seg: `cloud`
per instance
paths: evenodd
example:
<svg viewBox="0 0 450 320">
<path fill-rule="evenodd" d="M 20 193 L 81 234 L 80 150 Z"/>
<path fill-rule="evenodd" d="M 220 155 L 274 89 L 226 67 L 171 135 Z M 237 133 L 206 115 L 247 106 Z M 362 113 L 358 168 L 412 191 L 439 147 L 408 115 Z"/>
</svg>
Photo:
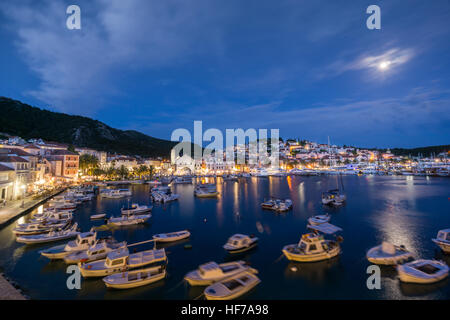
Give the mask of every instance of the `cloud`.
<svg viewBox="0 0 450 320">
<path fill-rule="evenodd" d="M 156 127 L 170 136 L 171 129 L 183 127 L 192 131 L 193 120 L 202 120 L 204 128 L 218 128 L 223 130 L 227 128 L 262 128 L 271 129 L 280 128 L 280 136 L 285 137 L 301 137 L 321 141 L 326 141 L 327 136 L 331 136 L 336 143 L 383 147 L 404 146 L 414 146 L 440 144 L 447 144 L 450 137 L 450 115 L 448 111 L 450 103 L 450 90 L 429 90 L 422 88 L 414 88 L 407 96 L 371 100 L 338 102 L 314 107 L 299 106 L 291 111 L 283 110 L 281 101 L 248 106 L 242 105 L 238 107 L 230 102 L 187 111 L 176 118 L 170 119 L 170 115 L 157 114 L 153 117 L 134 119 L 136 127 L 145 132 Z M 383 146 L 379 144 L 380 140 L 387 142 Z M 215 110 L 209 113 L 205 110 Z"/>
<path fill-rule="evenodd" d="M 211 54 L 220 49 L 220 18 L 227 13 L 226 8 L 217 8 L 208 0 L 190 1 L 166 0 L 168 1 L 108 0 L 80 1 L 82 30 L 68 30 L 65 25 L 66 7 L 63 3 L 47 0 L 37 5 L 31 1 L 2 3 L 0 7 L 0 11 L 7 20 L 9 29 L 17 34 L 16 44 L 29 67 L 42 79 L 39 88 L 28 93 L 60 110 L 88 114 L 101 107 L 106 96 L 123 94 L 117 86 L 121 76 L 132 70 L 136 71 L 178 64 L 189 59 L 190 56 L 207 47 Z M 203 12 L 216 12 L 213 16 Z"/>
<path fill-rule="evenodd" d="M 409 48 L 392 48 L 376 55 L 371 55 L 363 54 L 350 61 L 339 60 L 326 67 L 325 68 L 325 72 L 319 73 L 319 78 L 332 77 L 337 76 L 346 72 L 350 71 L 365 70 L 369 70 L 371 78 L 380 76 L 385 73 L 381 72 L 380 67 L 382 63 L 386 63 L 388 67 L 386 71 L 392 73 L 395 69 L 411 60 L 416 54 L 416 50 Z"/>
</svg>

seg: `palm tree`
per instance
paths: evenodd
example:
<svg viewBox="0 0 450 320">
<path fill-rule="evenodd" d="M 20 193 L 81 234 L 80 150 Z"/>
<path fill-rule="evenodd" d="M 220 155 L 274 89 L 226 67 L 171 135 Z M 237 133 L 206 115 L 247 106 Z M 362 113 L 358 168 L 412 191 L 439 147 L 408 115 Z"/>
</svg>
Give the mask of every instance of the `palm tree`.
<svg viewBox="0 0 450 320">
<path fill-rule="evenodd" d="M 151 165 L 146 168 L 148 168 L 147 170 L 147 174 L 150 180 L 152 179 L 154 174 L 155 170 L 153 165 Z"/>
<path fill-rule="evenodd" d="M 122 166 L 118 169 L 118 172 L 117 172 L 119 176 L 123 179 L 128 176 L 129 172 L 129 171 L 124 165 L 120 165 Z"/>
</svg>

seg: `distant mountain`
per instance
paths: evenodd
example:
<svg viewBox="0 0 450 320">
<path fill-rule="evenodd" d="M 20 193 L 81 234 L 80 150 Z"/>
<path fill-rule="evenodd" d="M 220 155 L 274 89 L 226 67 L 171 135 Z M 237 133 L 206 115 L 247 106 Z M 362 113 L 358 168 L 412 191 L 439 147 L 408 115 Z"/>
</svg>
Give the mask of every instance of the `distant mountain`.
<svg viewBox="0 0 450 320">
<path fill-rule="evenodd" d="M 110 127 L 102 122 L 85 117 L 71 115 L 40 109 L 6 97 L 0 97 L 0 132 L 19 136 L 25 139 L 35 138 L 69 144 L 79 147 L 84 147 L 96 149 L 96 150 L 128 155 L 138 155 L 144 157 L 159 157 L 170 158 L 170 151 L 176 143 L 171 141 L 156 138 L 131 130 L 121 130 Z"/>
</svg>

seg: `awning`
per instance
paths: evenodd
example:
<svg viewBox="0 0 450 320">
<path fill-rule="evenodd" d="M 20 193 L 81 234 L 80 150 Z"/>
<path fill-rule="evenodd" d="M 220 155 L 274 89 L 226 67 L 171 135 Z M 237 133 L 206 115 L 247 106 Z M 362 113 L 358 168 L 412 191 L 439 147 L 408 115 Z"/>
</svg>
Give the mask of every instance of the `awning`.
<svg viewBox="0 0 450 320">
<path fill-rule="evenodd" d="M 327 234 L 333 234 L 342 230 L 341 228 L 336 226 L 329 223 L 322 223 L 324 224 L 314 225 L 308 225 L 307 227 L 314 230 Z"/>
</svg>

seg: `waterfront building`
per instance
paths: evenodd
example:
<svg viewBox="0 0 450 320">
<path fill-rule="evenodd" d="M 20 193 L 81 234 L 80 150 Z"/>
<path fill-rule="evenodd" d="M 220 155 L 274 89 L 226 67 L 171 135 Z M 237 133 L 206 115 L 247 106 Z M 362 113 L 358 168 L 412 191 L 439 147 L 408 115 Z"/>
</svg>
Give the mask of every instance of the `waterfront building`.
<svg viewBox="0 0 450 320">
<path fill-rule="evenodd" d="M 12 200 L 14 197 L 14 190 L 15 174 L 15 170 L 11 167 L 0 164 L 0 202 L 2 202 L 8 200 Z"/>
<path fill-rule="evenodd" d="M 30 176 L 29 164 L 28 160 L 18 156 L 12 155 L 0 155 L 0 163 L 3 167 L 7 167 L 14 171 L 12 197 L 14 199 L 20 196 L 25 196 L 29 190 Z M 3 170 L 8 171 L 8 182 L 11 174 L 10 170 L 5 169 Z"/>
<path fill-rule="evenodd" d="M 48 161 L 52 164 L 52 172 L 55 176 L 59 176 L 68 179 L 76 179 L 78 174 L 79 166 L 79 155 L 75 153 L 68 150 L 53 150 L 50 155 L 46 157 Z"/>
</svg>

